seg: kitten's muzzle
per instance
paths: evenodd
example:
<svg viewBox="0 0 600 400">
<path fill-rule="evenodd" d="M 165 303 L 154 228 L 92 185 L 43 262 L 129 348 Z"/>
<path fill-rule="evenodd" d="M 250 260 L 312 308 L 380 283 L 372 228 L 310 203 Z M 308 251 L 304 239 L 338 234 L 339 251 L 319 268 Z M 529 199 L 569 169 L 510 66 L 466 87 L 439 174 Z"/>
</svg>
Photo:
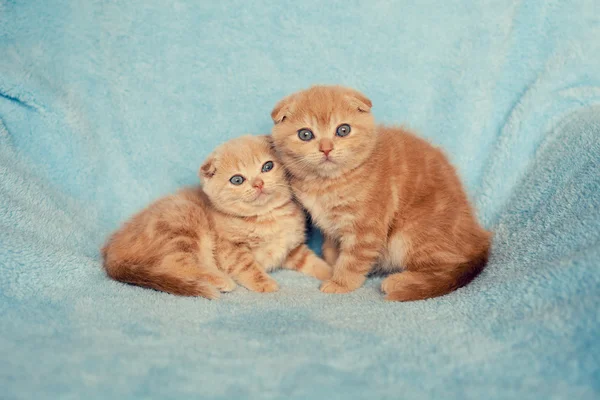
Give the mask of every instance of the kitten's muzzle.
<svg viewBox="0 0 600 400">
<path fill-rule="evenodd" d="M 260 178 L 255 178 L 252 182 L 252 186 L 256 189 L 262 192 L 264 185 L 264 181 Z"/>
<path fill-rule="evenodd" d="M 332 139 L 325 138 L 320 140 L 319 145 L 319 151 L 323 153 L 327 158 L 329 154 L 333 149 L 334 148 Z"/>
</svg>

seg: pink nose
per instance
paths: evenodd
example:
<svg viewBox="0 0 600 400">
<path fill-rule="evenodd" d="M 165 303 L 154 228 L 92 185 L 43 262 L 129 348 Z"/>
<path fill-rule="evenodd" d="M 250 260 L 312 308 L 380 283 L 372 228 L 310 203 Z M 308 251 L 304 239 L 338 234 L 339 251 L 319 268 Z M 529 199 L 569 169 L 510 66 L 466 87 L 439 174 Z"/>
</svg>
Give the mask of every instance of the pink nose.
<svg viewBox="0 0 600 400">
<path fill-rule="evenodd" d="M 319 151 L 325 154 L 326 158 L 328 155 L 333 149 L 334 148 L 333 143 L 330 139 L 326 138 L 324 138 L 320 140 L 319 145 Z"/>
<path fill-rule="evenodd" d="M 256 179 L 255 179 L 253 183 L 253 187 L 258 188 L 256 189 L 262 190 L 264 185 L 264 181 L 262 179 L 258 178 Z"/>
</svg>

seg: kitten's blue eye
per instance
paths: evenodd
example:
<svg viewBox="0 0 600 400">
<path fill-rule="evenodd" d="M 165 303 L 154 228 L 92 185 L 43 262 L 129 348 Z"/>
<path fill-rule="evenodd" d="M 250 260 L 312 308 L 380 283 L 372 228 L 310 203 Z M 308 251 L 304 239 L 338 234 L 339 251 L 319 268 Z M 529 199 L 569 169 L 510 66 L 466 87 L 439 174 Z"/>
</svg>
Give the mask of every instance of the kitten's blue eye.
<svg viewBox="0 0 600 400">
<path fill-rule="evenodd" d="M 298 137 L 303 141 L 309 141 L 313 139 L 314 137 L 314 135 L 312 131 L 308 129 L 300 129 L 298 132 Z"/>
<path fill-rule="evenodd" d="M 263 172 L 267 172 L 273 169 L 274 165 L 275 164 L 271 161 L 267 161 L 267 162 L 263 164 L 261 171 Z"/>
<path fill-rule="evenodd" d="M 243 176 L 239 175 L 235 175 L 230 178 L 230 182 L 234 185 L 241 185 L 245 180 L 245 178 Z"/>
<path fill-rule="evenodd" d="M 348 135 L 350 133 L 351 129 L 351 127 L 347 124 L 343 124 L 339 126 L 338 126 L 336 130 L 336 135 L 340 137 L 344 137 Z"/>
</svg>

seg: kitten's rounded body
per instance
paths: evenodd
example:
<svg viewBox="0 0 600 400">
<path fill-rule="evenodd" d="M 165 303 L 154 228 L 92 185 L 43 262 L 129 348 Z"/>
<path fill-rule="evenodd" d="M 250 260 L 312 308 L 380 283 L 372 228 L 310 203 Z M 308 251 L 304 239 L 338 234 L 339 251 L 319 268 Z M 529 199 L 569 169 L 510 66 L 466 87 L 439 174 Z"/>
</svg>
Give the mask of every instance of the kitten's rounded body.
<svg viewBox="0 0 600 400">
<path fill-rule="evenodd" d="M 490 236 L 478 223 L 455 171 L 442 152 L 404 129 L 375 126 L 370 111 L 370 101 L 358 93 L 344 88 L 317 87 L 294 95 L 280 102 L 272 114 L 276 123 L 273 133 L 274 142 L 282 160 L 290 172 L 292 189 L 326 237 L 323 249 L 325 259 L 334 266 L 333 278 L 323 284 L 321 291 L 332 293 L 348 292 L 361 286 L 367 273 L 376 268 L 388 271 L 406 270 L 388 277 L 381 285 L 389 300 L 418 300 L 445 294 L 467 283 L 482 269 L 487 259 Z M 314 133 L 314 143 L 297 140 L 294 134 L 298 129 L 311 129 Z M 338 137 L 334 133 L 341 124 L 348 124 L 353 128 L 348 136 Z"/>
<path fill-rule="evenodd" d="M 227 143 L 224 149 L 219 149 L 203 166 L 204 188 L 187 188 L 157 201 L 136 215 L 111 237 L 103 249 L 104 266 L 109 276 L 117 280 L 176 294 L 217 298 L 218 290 L 230 292 L 236 285 L 233 280 L 254 291 L 269 292 L 277 290 L 277 283 L 265 273 L 281 266 L 324 279 L 330 275 L 330 268 L 304 245 L 305 233 L 305 219 L 301 208 L 292 200 L 283 172 L 276 168 L 267 175 L 253 172 L 265 162 L 274 158 L 264 137 L 243 137 Z M 260 179 L 260 191 L 220 184 L 238 171 L 243 171 L 248 181 Z M 242 154 L 237 151 L 226 151 L 233 145 L 241 146 Z"/>
<path fill-rule="evenodd" d="M 291 200 L 265 214 L 253 217 L 240 218 L 214 211 L 212 214 L 218 234 L 222 241 L 226 241 L 233 244 L 244 245 L 250 249 L 255 259 L 266 271 L 270 271 L 283 265 L 288 254 L 295 248 L 303 244 L 305 240 L 305 217 L 299 205 Z"/>
</svg>

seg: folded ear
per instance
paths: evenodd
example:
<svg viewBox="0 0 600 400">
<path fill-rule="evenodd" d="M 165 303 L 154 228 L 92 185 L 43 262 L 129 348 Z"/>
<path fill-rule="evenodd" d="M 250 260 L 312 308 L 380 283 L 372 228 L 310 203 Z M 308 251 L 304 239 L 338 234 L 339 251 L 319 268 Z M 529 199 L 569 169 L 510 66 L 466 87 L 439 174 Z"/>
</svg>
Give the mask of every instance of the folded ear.
<svg viewBox="0 0 600 400">
<path fill-rule="evenodd" d="M 277 103 L 271 113 L 272 120 L 276 124 L 280 123 L 293 112 L 293 107 L 295 99 L 295 95 L 293 94 L 284 98 Z"/>
<path fill-rule="evenodd" d="M 274 150 L 274 145 L 273 140 L 271 135 L 258 135 L 257 137 L 263 140 L 266 145 L 271 149 L 269 150 Z"/>
<path fill-rule="evenodd" d="M 199 173 L 199 175 L 202 180 L 209 179 L 213 176 L 216 172 L 215 160 L 213 155 L 210 155 L 205 161 L 200 168 Z"/>
<path fill-rule="evenodd" d="M 357 108 L 360 112 L 364 112 L 369 113 L 372 107 L 372 103 L 371 100 L 361 93 L 353 89 L 349 89 L 349 93 L 348 95 L 350 102 L 352 106 Z"/>
</svg>

